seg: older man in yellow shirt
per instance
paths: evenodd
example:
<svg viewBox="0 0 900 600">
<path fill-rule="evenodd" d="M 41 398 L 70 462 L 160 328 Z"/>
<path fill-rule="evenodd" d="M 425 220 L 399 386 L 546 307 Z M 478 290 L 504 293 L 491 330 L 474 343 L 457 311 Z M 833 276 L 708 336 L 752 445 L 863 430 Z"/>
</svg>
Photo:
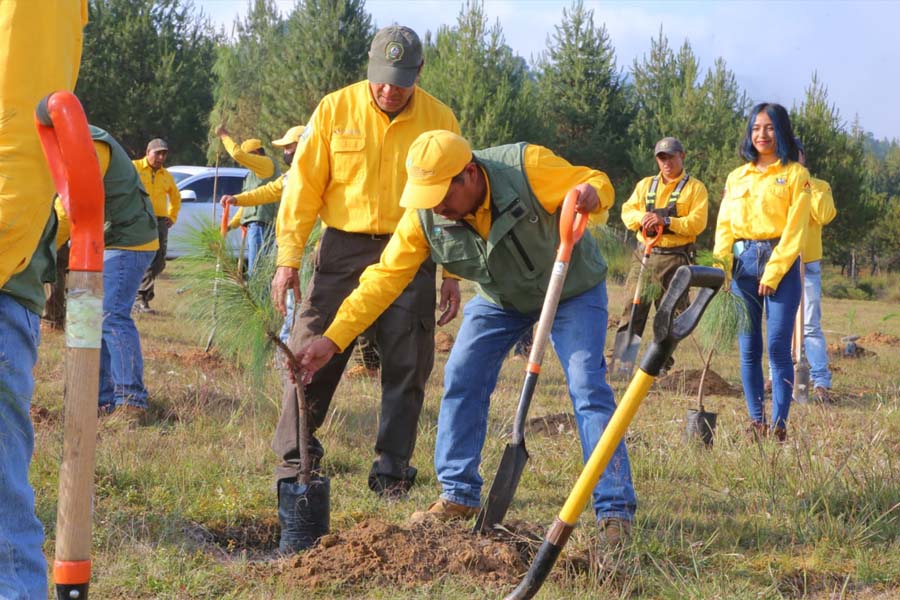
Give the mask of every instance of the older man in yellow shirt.
<svg viewBox="0 0 900 600">
<path fill-rule="evenodd" d="M 295 298 L 301 298 L 298 273 L 308 237 L 318 217 L 327 227 L 317 251 L 315 273 L 299 305 L 289 344 L 295 350 L 326 330 L 342 300 L 351 293 L 365 267 L 377 262 L 404 212 L 398 202 L 406 180 L 404 162 L 409 145 L 424 131 L 439 128 L 459 132 L 459 124 L 449 107 L 416 86 L 424 61 L 421 41 L 412 29 L 395 25 L 377 31 L 369 51 L 368 78 L 326 96 L 317 106 L 303 133 L 287 181 L 276 225 L 278 267 L 272 286 L 273 302 L 284 313 L 286 291 L 292 289 Z M 373 462 L 368 481 L 369 487 L 384 498 L 405 495 L 414 481 L 416 470 L 410 465 L 427 379 L 432 368 L 434 352 L 435 266 L 429 260 L 374 326 L 374 335 L 382 360 L 382 404 Z M 282 523 L 281 549 L 288 552 L 300 548 L 299 532 L 292 528 L 295 499 L 303 493 L 299 483 L 298 420 L 293 384 L 285 384 L 282 412 L 272 447 L 283 461 L 276 471 L 279 493 L 279 517 Z M 311 407 L 311 434 L 325 420 L 330 402 L 353 348 L 352 342 L 306 385 L 306 398 Z M 441 298 L 458 303 L 458 283 L 445 278 Z M 324 450 L 314 437 L 309 453 L 318 459 Z"/>
<path fill-rule="evenodd" d="M 176 223 L 181 204 L 181 196 L 173 177 L 164 166 L 169 150 L 167 142 L 159 137 L 148 142 L 145 158 L 132 161 L 143 185 L 149 195 L 157 220 L 159 248 L 139 287 L 136 308 L 144 312 L 152 312 L 149 303 L 155 296 L 154 284 L 156 277 L 165 269 L 168 237 L 168 230 Z"/>
<path fill-rule="evenodd" d="M 29 411 L 34 385 L 33 371 L 37 358 L 40 314 L 44 300 L 43 274 L 52 274 L 55 216 L 51 216 L 54 188 L 34 123 L 34 111 L 39 101 L 54 91 L 74 89 L 80 64 L 83 25 L 88 21 L 86 0 L 3 0 L 0 4 L 0 425 L 0 557 L 0 598 L 47 598 L 46 560 L 42 552 L 43 528 L 35 513 L 35 495 L 27 477 L 35 441 Z"/>
</svg>

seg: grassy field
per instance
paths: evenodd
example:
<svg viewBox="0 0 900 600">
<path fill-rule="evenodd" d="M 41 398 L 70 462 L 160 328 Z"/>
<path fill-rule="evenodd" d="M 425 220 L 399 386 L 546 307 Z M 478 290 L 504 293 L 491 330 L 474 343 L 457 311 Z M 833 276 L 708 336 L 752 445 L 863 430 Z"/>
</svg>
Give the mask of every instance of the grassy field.
<svg viewBox="0 0 900 600">
<path fill-rule="evenodd" d="M 876 355 L 834 361 L 836 406 L 793 406 L 787 445 L 749 443 L 745 436 L 746 410 L 740 397 L 713 396 L 706 407 L 719 414 L 716 443 L 710 451 L 683 441 L 684 419 L 693 399 L 676 391 L 651 391 L 627 435 L 639 505 L 633 540 L 611 566 L 560 569 L 544 587 L 542 598 L 815 598 L 900 599 L 900 347 L 893 338 L 881 335 L 879 343 L 859 341 Z M 268 444 L 277 419 L 280 388 L 275 372 L 261 385 L 246 380 L 239 365 L 201 350 L 208 332 L 194 329 L 177 316 L 177 283 L 166 276 L 158 283 L 157 315 L 137 315 L 145 355 L 145 378 L 151 394 L 151 423 L 135 429 L 100 423 L 97 463 L 92 594 L 96 598 L 495 598 L 512 589 L 507 585 L 487 586 L 464 575 L 448 575 L 402 588 L 379 580 L 352 585 L 334 582 L 311 590 L 295 578 L 293 560 L 264 560 L 278 542 L 272 471 L 277 461 Z M 332 481 L 332 530 L 342 531 L 372 517 L 399 524 L 438 496 L 432 458 L 445 354 L 438 354 L 421 420 L 415 460 L 420 482 L 407 500 L 387 503 L 376 499 L 366 486 L 379 401 L 378 385 L 373 380 L 344 378 L 321 436 Z M 45 551 L 53 555 L 64 377 L 62 335 L 44 331 L 35 397 L 36 449 L 32 472 L 38 512 L 47 532 Z M 509 516 L 535 524 L 542 532 L 560 508 L 581 467 L 577 436 L 566 429 L 527 435 L 530 459 Z M 832 343 L 843 333 L 900 335 L 897 305 L 855 300 L 825 300 L 824 326 Z M 494 396 L 482 471 L 489 485 L 504 447 L 522 380 L 523 363 L 508 359 Z M 533 417 L 571 412 L 559 363 L 549 356 L 531 410 Z M 570 554 L 591 556 L 595 530 L 587 513 L 566 548 Z M 736 349 L 726 349 L 715 358 L 714 369 L 731 383 L 739 384 Z M 699 366 L 699 354 L 686 342 L 676 353 L 679 368 Z M 625 302 L 623 288 L 610 286 L 610 306 L 616 316 Z"/>
</svg>

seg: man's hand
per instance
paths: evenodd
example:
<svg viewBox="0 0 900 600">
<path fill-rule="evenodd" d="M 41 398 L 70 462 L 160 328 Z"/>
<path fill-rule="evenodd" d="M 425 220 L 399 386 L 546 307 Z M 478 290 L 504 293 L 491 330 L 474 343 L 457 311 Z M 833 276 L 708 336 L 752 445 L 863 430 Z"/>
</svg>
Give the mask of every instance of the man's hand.
<svg viewBox="0 0 900 600">
<path fill-rule="evenodd" d="M 165 220 L 167 229 L 171 229 L 174 225 L 175 221 L 170 218 L 166 217 Z"/>
<path fill-rule="evenodd" d="M 237 205 L 236 198 L 232 195 L 225 194 L 220 199 L 220 203 L 223 208 L 227 208 L 231 205 Z"/>
<path fill-rule="evenodd" d="M 641 227 L 647 237 L 655 237 L 656 234 L 659 227 L 664 227 L 665 223 L 663 218 L 660 217 L 657 213 L 650 211 L 646 212 L 641 221 Z"/>
<path fill-rule="evenodd" d="M 758 287 L 758 296 L 770 296 L 774 294 L 776 290 L 764 284 L 760 283 Z"/>
<path fill-rule="evenodd" d="M 295 355 L 301 369 L 300 375 L 303 384 L 307 384 L 311 381 L 312 375 L 326 364 L 334 355 L 340 351 L 337 345 L 331 340 L 325 337 L 320 337 L 311 342 L 299 350 Z M 289 375 L 292 381 L 296 383 L 293 372 L 288 368 Z"/>
<path fill-rule="evenodd" d="M 577 211 L 583 213 L 591 213 L 599 206 L 599 198 L 595 189 L 590 185 L 586 183 L 583 183 L 576 186 L 575 188 L 579 193 L 575 206 Z"/>
<path fill-rule="evenodd" d="M 443 279 L 441 288 L 440 299 L 438 308 L 443 312 L 437 322 L 437 326 L 443 326 L 456 317 L 458 313 L 461 299 L 458 280 L 450 277 Z"/>
<path fill-rule="evenodd" d="M 217 137 L 221 138 L 225 136 L 229 136 L 230 135 L 226 128 L 225 128 L 224 124 L 220 124 L 216 129 L 215 133 L 216 133 Z"/>
<path fill-rule="evenodd" d="M 271 297 L 273 305 L 278 312 L 284 316 L 287 314 L 285 300 L 287 290 L 293 290 L 294 294 L 295 311 L 299 304 L 301 297 L 300 291 L 298 270 L 290 267 L 283 267 L 278 267 L 272 281 L 271 290 Z"/>
</svg>

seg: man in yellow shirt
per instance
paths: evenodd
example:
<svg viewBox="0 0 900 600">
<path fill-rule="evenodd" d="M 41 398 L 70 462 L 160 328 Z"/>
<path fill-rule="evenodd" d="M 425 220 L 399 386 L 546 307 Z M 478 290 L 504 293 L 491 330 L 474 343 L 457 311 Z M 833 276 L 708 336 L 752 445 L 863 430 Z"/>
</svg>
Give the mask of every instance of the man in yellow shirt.
<svg viewBox="0 0 900 600">
<path fill-rule="evenodd" d="M 164 166 L 169 150 L 167 142 L 159 137 L 148 142 L 145 158 L 132 161 L 144 187 L 149 195 L 157 219 L 159 247 L 139 287 L 136 308 L 144 312 L 152 312 L 149 303 L 155 296 L 154 284 L 156 277 L 165 269 L 168 237 L 168 230 L 176 223 L 181 204 L 181 196 L 174 179 Z"/>
<path fill-rule="evenodd" d="M 304 370 L 313 374 L 334 355 L 342 351 L 385 310 L 414 276 L 419 265 L 432 258 L 455 274 L 478 283 L 480 293 L 464 307 L 464 318 L 446 366 L 435 450 L 435 468 L 443 489 L 440 498 L 425 511 L 414 514 L 413 520 L 467 518 L 477 514 L 482 484 L 478 469 L 487 427 L 489 404 L 503 359 L 519 338 L 538 320 L 559 243 L 559 208 L 568 191 L 578 190 L 577 210 L 603 218 L 614 200 L 614 190 L 607 176 L 600 171 L 572 165 L 545 148 L 523 143 L 472 151 L 466 139 L 447 131 L 430 131 L 419 137 L 410 149 L 406 164 L 408 179 L 400 204 L 408 208 L 379 261 L 364 272 L 355 291 L 344 301 L 324 335 L 297 353 Z M 551 336 L 567 379 L 585 460 L 594 448 L 616 407 L 612 391 L 607 382 L 603 352 L 607 325 L 606 265 L 594 238 L 587 234 L 574 246 Z M 593 493 L 593 505 L 600 528 L 608 542 L 618 540 L 630 530 L 636 505 L 626 447 L 621 442 Z"/>
<path fill-rule="evenodd" d="M 0 179 L 0 598 L 47 598 L 47 564 L 42 550 L 43 528 L 35 513 L 35 494 L 29 482 L 29 469 L 34 446 L 34 432 L 29 414 L 40 335 L 40 316 L 45 298 L 42 282 L 53 280 L 53 238 L 55 223 L 52 207 L 54 187 L 34 123 L 34 111 L 40 100 L 55 91 L 74 89 L 81 59 L 83 29 L 88 17 L 86 0 L 5 0 L 0 3 Z"/>
<path fill-rule="evenodd" d="M 685 150 L 680 141 L 673 137 L 665 137 L 657 142 L 654 153 L 659 170 L 657 175 L 640 180 L 629 199 L 622 207 L 622 219 L 627 229 L 637 232 L 638 245 L 627 280 L 630 291 L 627 297 L 632 298 L 639 274 L 645 241 L 654 237 L 659 226 L 663 227 L 663 235 L 647 261 L 645 277 L 662 289 L 654 301 L 657 307 L 678 267 L 691 264 L 696 237 L 706 228 L 708 216 L 708 195 L 704 184 L 684 171 Z M 630 327 L 632 335 L 641 336 L 645 327 L 651 303 L 642 299 L 640 304 L 634 307 L 634 320 Z M 617 328 L 617 342 L 625 343 L 633 308 L 629 301 L 625 308 Z M 685 295 L 677 307 L 678 313 L 687 307 L 688 299 Z M 670 369 L 674 361 L 670 356 L 664 369 Z"/>
<path fill-rule="evenodd" d="M 378 30 L 369 49 L 368 78 L 324 97 L 306 125 L 288 177 L 276 225 L 278 256 L 272 291 L 274 305 L 284 313 L 286 291 L 292 289 L 296 299 L 301 298 L 298 273 L 309 233 L 319 217 L 327 227 L 319 244 L 314 275 L 299 305 L 289 344 L 295 350 L 326 329 L 342 300 L 352 291 L 365 267 L 376 262 L 404 212 L 398 201 L 407 177 L 403 164 L 410 145 L 421 132 L 438 128 L 459 132 L 459 123 L 449 108 L 416 85 L 424 62 L 421 41 L 412 29 L 395 25 Z M 404 291 L 374 326 L 376 344 L 382 356 L 382 404 L 369 487 L 381 496 L 403 496 L 413 483 L 417 471 L 410 465 L 425 388 L 434 360 L 435 266 L 427 260 Z M 275 472 L 279 482 L 279 516 L 282 522 L 282 550 L 290 551 L 300 546 L 288 526 L 293 498 L 301 492 L 298 483 L 297 415 L 293 383 L 285 386 L 281 416 L 272 446 L 283 462 Z M 353 348 L 352 343 L 306 385 L 305 395 L 311 407 L 311 427 L 313 431 L 324 422 L 330 402 Z M 458 302 L 458 282 L 446 278 L 441 288 L 442 302 Z M 318 441 L 313 442 L 310 453 L 318 458 L 324 453 Z"/>
</svg>

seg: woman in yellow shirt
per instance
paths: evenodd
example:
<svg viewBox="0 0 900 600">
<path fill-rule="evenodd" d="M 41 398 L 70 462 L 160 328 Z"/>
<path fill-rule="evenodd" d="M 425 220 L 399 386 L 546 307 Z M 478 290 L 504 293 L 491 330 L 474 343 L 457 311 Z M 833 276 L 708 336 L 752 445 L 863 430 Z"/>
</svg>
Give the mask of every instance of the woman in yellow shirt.
<svg viewBox="0 0 900 600">
<path fill-rule="evenodd" d="M 768 358 L 772 364 L 773 396 L 771 426 L 777 439 L 784 442 L 793 384 L 793 367 L 791 357 L 791 337 L 801 291 L 799 256 L 805 238 L 810 208 L 810 187 L 808 171 L 798 162 L 798 148 L 787 111 L 780 104 L 760 103 L 752 109 L 740 150 L 741 156 L 749 162 L 729 173 L 719 213 L 714 254 L 730 265 L 733 257 L 732 291 L 744 300 L 749 314 L 749 329 L 739 334 L 742 382 L 751 422 L 751 433 L 762 437 L 770 431 L 764 408 L 764 383 L 762 365 L 762 315 L 765 307 Z"/>
</svg>

